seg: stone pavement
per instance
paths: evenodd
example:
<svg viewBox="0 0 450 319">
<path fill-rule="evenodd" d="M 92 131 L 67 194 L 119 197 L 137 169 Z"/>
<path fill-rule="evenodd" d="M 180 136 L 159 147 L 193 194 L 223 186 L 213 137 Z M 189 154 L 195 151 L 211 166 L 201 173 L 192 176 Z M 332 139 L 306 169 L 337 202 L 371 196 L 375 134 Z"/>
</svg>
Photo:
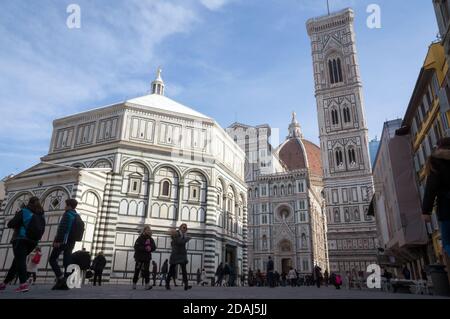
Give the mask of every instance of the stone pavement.
<svg viewBox="0 0 450 319">
<path fill-rule="evenodd" d="M 52 291 L 50 285 L 38 285 L 32 286 L 30 292 L 18 294 L 14 292 L 14 287 L 10 286 L 6 291 L 0 292 L 0 299 L 433 299 L 444 298 L 435 296 L 392 293 L 387 293 L 375 290 L 349 290 L 345 289 L 337 290 L 333 287 L 324 287 L 318 288 L 313 286 L 307 287 L 279 287 L 275 288 L 259 287 L 203 287 L 195 286 L 190 290 L 186 292 L 180 286 L 172 288 L 169 292 L 163 287 L 158 286 L 149 291 L 145 291 L 142 286 L 138 286 L 138 290 L 132 290 L 130 285 L 124 285 L 106 284 L 100 287 L 85 286 L 80 289 L 75 289 L 68 291 Z"/>
</svg>

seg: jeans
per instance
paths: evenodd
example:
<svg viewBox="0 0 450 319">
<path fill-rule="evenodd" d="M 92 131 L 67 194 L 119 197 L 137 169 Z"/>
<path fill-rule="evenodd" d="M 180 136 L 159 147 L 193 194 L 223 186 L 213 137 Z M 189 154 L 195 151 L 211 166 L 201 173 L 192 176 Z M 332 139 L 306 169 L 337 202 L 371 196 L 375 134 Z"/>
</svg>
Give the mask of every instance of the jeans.
<svg viewBox="0 0 450 319">
<path fill-rule="evenodd" d="M 58 263 L 58 259 L 62 251 L 63 253 L 63 258 L 64 276 L 67 276 L 67 267 L 70 265 L 71 261 L 72 252 L 74 248 L 75 244 L 75 242 L 71 242 L 71 243 L 64 244 L 57 248 L 53 248 L 49 258 L 49 263 L 57 278 L 61 278 L 63 275 L 61 271 L 60 267 Z"/>
<path fill-rule="evenodd" d="M 13 241 L 13 250 L 14 258 L 10 268 L 4 281 L 5 284 L 8 284 L 14 280 L 17 275 L 20 281 L 20 284 L 24 284 L 28 279 L 26 263 L 26 259 L 29 254 L 34 250 L 37 244 L 31 241 L 23 239 L 18 239 Z"/>
<path fill-rule="evenodd" d="M 94 271 L 93 284 L 95 287 L 97 282 L 98 282 L 99 286 L 101 286 L 102 280 L 102 275 L 103 269 L 102 271 L 96 270 L 98 271 Z"/>
<path fill-rule="evenodd" d="M 134 285 L 135 284 L 138 282 L 139 278 L 139 276 L 141 273 L 142 272 L 144 280 L 145 280 L 145 284 L 149 284 L 150 280 L 150 270 L 149 272 L 150 265 L 150 261 L 141 262 L 137 262 L 136 260 L 135 269 L 133 280 Z"/>
<path fill-rule="evenodd" d="M 160 283 L 160 287 L 162 284 L 163 279 L 166 283 L 167 279 L 167 273 L 162 273 L 161 276 Z"/>
<path fill-rule="evenodd" d="M 170 267 L 168 277 L 166 282 L 166 286 L 169 286 L 170 284 L 170 280 L 172 277 L 175 278 L 175 273 L 177 264 L 171 264 Z M 187 275 L 186 264 L 180 264 L 182 272 L 183 282 L 187 287 L 188 284 L 188 280 Z"/>
<path fill-rule="evenodd" d="M 449 257 L 450 257 L 450 220 L 446 220 L 448 221 L 441 221 L 440 223 L 441 237 L 443 248 Z"/>
</svg>

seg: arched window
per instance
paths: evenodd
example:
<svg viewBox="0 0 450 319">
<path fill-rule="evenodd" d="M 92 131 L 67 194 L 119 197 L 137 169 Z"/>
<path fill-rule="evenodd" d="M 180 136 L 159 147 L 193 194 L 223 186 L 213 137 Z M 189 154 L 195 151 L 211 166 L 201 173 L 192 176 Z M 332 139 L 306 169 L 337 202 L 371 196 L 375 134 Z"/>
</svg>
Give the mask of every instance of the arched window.
<svg viewBox="0 0 450 319">
<path fill-rule="evenodd" d="M 335 154 L 336 156 L 336 165 L 339 166 L 343 164 L 343 155 L 341 149 L 337 149 Z"/>
<path fill-rule="evenodd" d="M 348 107 L 346 107 L 343 109 L 344 121 L 346 123 L 350 123 L 351 121 L 350 111 Z"/>
<path fill-rule="evenodd" d="M 328 63 L 329 72 L 330 80 L 331 84 L 334 84 L 335 83 L 333 71 L 333 67 L 332 60 L 329 60 Z"/>
<path fill-rule="evenodd" d="M 292 193 L 292 187 L 290 183 L 288 186 L 288 194 L 291 195 Z"/>
<path fill-rule="evenodd" d="M 339 123 L 338 111 L 334 109 L 331 112 L 332 120 L 332 124 L 334 125 L 338 125 Z"/>
<path fill-rule="evenodd" d="M 343 82 L 343 76 L 341 62 L 340 58 L 335 58 L 337 59 L 330 59 L 328 62 L 329 73 L 331 85 L 332 84 Z"/>
<path fill-rule="evenodd" d="M 348 156 L 350 165 L 351 164 L 355 164 L 356 162 L 356 157 L 355 150 L 352 148 L 351 147 L 348 151 Z"/>
<path fill-rule="evenodd" d="M 283 184 L 281 187 L 281 194 L 282 196 L 285 195 L 285 189 Z"/>
<path fill-rule="evenodd" d="M 164 180 L 162 183 L 161 194 L 161 196 L 168 197 L 170 196 L 170 182 L 168 180 Z"/>
<path fill-rule="evenodd" d="M 279 195 L 276 193 L 278 193 L 277 188 L 277 186 L 273 186 L 273 195 L 275 196 Z"/>
</svg>

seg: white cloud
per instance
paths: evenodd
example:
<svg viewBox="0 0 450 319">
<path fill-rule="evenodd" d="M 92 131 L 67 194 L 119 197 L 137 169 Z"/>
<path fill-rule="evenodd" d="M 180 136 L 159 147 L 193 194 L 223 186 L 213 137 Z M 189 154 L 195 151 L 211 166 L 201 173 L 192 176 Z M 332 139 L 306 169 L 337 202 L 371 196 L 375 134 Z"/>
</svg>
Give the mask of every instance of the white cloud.
<svg viewBox="0 0 450 319">
<path fill-rule="evenodd" d="M 165 60 L 158 56 L 157 47 L 166 39 L 176 34 L 189 32 L 200 21 L 195 10 L 196 6 L 189 2 L 147 0 L 130 0 L 111 6 L 108 1 L 100 0 L 95 2 L 80 0 L 82 27 L 77 30 L 69 30 L 65 23 L 68 16 L 63 6 L 38 6 L 42 11 L 26 6 L 21 2 L 13 2 L 3 5 L 0 15 L 0 84 L 0 137 L 12 145 L 27 144 L 47 150 L 54 119 L 88 109 L 100 106 L 97 101 L 107 100 L 112 103 L 147 93 L 156 67 Z M 16 154 L 18 159 L 23 158 L 24 150 L 2 147 L 1 154 L 11 158 Z M 29 156 L 38 157 L 27 152 Z M 146 81 L 141 79 L 146 75 Z"/>
<path fill-rule="evenodd" d="M 207 8 L 212 11 L 215 11 L 220 9 L 230 1 L 231 0 L 200 0 L 201 4 L 202 4 Z"/>
</svg>

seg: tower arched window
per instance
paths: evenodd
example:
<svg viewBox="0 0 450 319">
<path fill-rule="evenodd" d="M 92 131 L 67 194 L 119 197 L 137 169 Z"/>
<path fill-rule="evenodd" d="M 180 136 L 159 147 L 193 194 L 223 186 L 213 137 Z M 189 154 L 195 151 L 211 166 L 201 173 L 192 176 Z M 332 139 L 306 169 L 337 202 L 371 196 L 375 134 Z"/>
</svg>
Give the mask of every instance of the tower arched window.
<svg viewBox="0 0 450 319">
<path fill-rule="evenodd" d="M 336 157 L 336 165 L 339 166 L 343 164 L 343 156 L 342 151 L 341 149 L 337 149 L 335 153 Z"/>
<path fill-rule="evenodd" d="M 334 109 L 331 112 L 332 120 L 332 124 L 334 125 L 338 125 L 339 123 L 338 111 Z"/>
<path fill-rule="evenodd" d="M 348 151 L 349 164 L 350 163 L 356 163 L 356 157 L 355 150 L 352 148 L 351 147 Z"/>
<path fill-rule="evenodd" d="M 279 195 L 278 194 L 277 186 L 274 186 L 273 189 L 273 195 L 275 196 Z"/>
<path fill-rule="evenodd" d="M 330 83 L 333 84 L 343 82 L 343 76 L 341 62 L 340 58 L 336 58 L 334 59 L 330 59 L 328 62 L 329 73 L 330 79 Z"/>
<path fill-rule="evenodd" d="M 351 122 L 350 109 L 347 107 L 346 106 L 343 110 L 344 120 L 345 123 L 347 123 Z"/>
</svg>

